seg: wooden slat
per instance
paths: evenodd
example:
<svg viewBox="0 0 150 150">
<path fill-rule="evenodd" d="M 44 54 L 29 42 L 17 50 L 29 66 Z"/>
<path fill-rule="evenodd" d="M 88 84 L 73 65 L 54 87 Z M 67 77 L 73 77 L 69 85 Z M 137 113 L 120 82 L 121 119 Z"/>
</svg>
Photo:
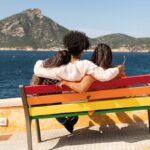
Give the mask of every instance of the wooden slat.
<svg viewBox="0 0 150 150">
<path fill-rule="evenodd" d="M 90 92 L 80 93 L 73 93 L 50 95 L 43 96 L 39 96 L 31 97 L 27 98 L 28 104 L 31 105 L 47 104 L 61 102 L 68 102 L 84 100 L 89 100 L 91 101 L 99 99 L 117 98 L 127 96 L 138 96 L 143 95 L 150 94 L 150 86 L 144 86 L 146 87 L 141 87 L 123 88 L 107 90 L 102 90 Z"/>
<path fill-rule="evenodd" d="M 143 84 L 150 83 L 150 76 L 149 74 L 147 75 L 143 75 L 133 76 L 123 77 L 119 79 L 115 79 L 107 82 L 103 82 L 97 81 L 93 83 L 93 84 L 90 88 L 90 90 L 97 89 L 107 89 L 119 87 L 132 85 L 137 84 Z M 25 92 L 27 95 L 30 94 L 36 94 L 57 92 L 67 91 L 71 90 L 71 89 L 65 86 L 61 89 L 62 88 L 57 87 L 54 85 L 41 85 L 37 86 L 26 86 L 25 88 Z"/>
<path fill-rule="evenodd" d="M 59 87 L 55 85 L 37 85 L 35 86 L 25 86 L 25 92 L 27 95 L 36 94 L 49 93 L 60 92 L 64 91 L 68 91 L 71 89 L 67 87 L 64 87 L 63 91 L 62 88 Z"/>
<path fill-rule="evenodd" d="M 150 83 L 150 74 L 145 74 L 147 75 L 130 76 L 123 77 L 119 79 L 114 79 L 110 81 L 104 82 L 101 83 L 101 84 L 98 82 L 97 81 L 93 83 L 93 84 L 89 89 L 89 90 L 104 89 L 108 89 L 120 87 L 129 86 L 139 84 L 145 84 Z"/>
<path fill-rule="evenodd" d="M 88 115 L 88 111 L 84 111 L 84 112 L 67 113 L 59 114 L 44 115 L 40 116 L 33 116 L 32 119 L 38 119 L 53 118 L 57 118 L 66 117 L 77 116 L 84 115 Z M 114 109 L 102 110 L 98 110 L 93 113 L 94 114 L 101 114 L 110 113 L 121 112 L 132 111 L 139 110 L 150 109 L 150 106 L 144 106 L 142 107 L 134 107 L 126 108 Z"/>
<path fill-rule="evenodd" d="M 87 111 L 98 110 L 113 109 L 124 108 L 133 107 L 137 107 L 150 106 L 150 97 L 139 97 L 137 98 L 133 98 L 117 99 L 109 100 L 99 101 L 83 103 L 69 104 L 65 104 L 49 106 L 33 107 L 29 108 L 30 116 L 37 116 L 41 115 L 56 114 L 65 113 L 78 112 Z"/>
</svg>

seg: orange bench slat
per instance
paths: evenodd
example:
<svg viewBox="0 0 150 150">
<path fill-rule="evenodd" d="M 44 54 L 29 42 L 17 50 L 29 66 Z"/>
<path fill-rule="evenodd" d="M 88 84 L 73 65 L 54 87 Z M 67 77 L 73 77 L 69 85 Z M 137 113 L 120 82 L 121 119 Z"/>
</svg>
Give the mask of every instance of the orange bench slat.
<svg viewBox="0 0 150 150">
<path fill-rule="evenodd" d="M 34 105 L 47 104 L 56 103 L 63 102 L 61 103 L 68 102 L 78 101 L 87 100 L 91 101 L 96 100 L 105 99 L 114 98 L 118 98 L 132 96 L 141 96 L 150 94 L 150 86 L 145 86 L 143 87 L 122 88 L 106 90 L 103 90 L 80 93 L 69 93 L 49 95 L 41 96 L 28 97 L 27 100 L 29 105 Z"/>
</svg>

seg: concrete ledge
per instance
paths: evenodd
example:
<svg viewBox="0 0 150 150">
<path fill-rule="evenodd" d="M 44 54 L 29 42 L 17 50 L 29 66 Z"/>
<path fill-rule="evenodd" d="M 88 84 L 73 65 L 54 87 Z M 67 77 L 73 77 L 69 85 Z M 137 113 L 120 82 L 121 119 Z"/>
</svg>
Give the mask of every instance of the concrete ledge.
<svg viewBox="0 0 150 150">
<path fill-rule="evenodd" d="M 0 99 L 0 108 L 9 107 L 23 106 L 21 98 L 17 97 L 18 98 L 12 98 L 4 99 Z"/>
<path fill-rule="evenodd" d="M 125 124 L 134 124 L 138 122 L 143 122 L 143 123 L 147 122 L 148 118 L 146 109 L 141 111 L 124 112 L 120 113 L 112 113 L 100 115 L 84 116 L 80 116 L 77 124 L 76 127 L 85 127 L 93 125 L 101 125 L 99 126 L 106 125 Z M 22 103 L 20 98 L 13 98 L 9 99 L 6 99 L 0 100 L 0 117 L 2 117 L 7 118 L 8 122 L 8 126 L 6 127 L 0 127 L 0 130 L 1 134 L 12 133 L 17 132 L 21 132 L 25 131 L 25 117 L 23 108 Z M 63 126 L 59 124 L 55 118 L 51 118 L 53 119 L 41 119 L 40 121 L 41 129 L 44 130 L 60 128 L 63 128 Z M 35 125 L 33 120 L 32 128 L 35 129 Z"/>
</svg>

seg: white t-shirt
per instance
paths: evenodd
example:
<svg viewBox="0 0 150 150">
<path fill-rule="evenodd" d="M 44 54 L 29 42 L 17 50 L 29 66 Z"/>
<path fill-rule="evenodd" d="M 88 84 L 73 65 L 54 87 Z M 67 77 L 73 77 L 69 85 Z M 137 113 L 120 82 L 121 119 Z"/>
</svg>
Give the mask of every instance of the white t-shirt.
<svg viewBox="0 0 150 150">
<path fill-rule="evenodd" d="M 88 75 L 92 75 L 96 80 L 103 81 L 108 81 L 112 79 L 117 76 L 119 72 L 118 68 L 110 68 L 105 70 L 101 67 L 99 67 L 90 61 L 88 60 L 78 60 L 73 63 L 71 63 L 71 62 L 66 65 L 63 65 L 59 67 L 51 68 L 44 68 L 43 66 L 43 62 L 42 60 L 38 60 L 35 65 L 34 68 L 34 74 L 40 77 L 52 79 L 62 80 L 75 81 L 80 81 L 84 76 L 88 74 Z"/>
</svg>

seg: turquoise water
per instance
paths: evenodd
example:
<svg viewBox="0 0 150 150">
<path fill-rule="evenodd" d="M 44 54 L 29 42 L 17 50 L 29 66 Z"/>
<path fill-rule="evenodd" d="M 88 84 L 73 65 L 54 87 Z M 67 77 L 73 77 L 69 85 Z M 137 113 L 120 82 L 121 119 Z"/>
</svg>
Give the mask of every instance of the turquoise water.
<svg viewBox="0 0 150 150">
<path fill-rule="evenodd" d="M 0 51 L 0 99 L 4 98 L 17 97 L 19 96 L 19 92 L 18 87 L 21 84 L 27 85 L 30 83 L 31 77 L 33 73 L 33 68 L 36 61 L 36 60 L 40 59 L 44 59 L 53 55 L 55 53 L 53 52 L 39 52 L 31 51 L 33 52 L 17 51 Z M 127 59 L 125 64 L 126 70 L 125 70 L 127 75 L 147 74 L 150 73 L 150 53 L 121 53 L 117 52 L 119 53 L 113 53 L 113 63 L 114 65 L 121 64 L 123 61 L 125 55 Z M 92 52 L 88 52 L 84 54 L 83 58 L 90 59 Z"/>
</svg>

